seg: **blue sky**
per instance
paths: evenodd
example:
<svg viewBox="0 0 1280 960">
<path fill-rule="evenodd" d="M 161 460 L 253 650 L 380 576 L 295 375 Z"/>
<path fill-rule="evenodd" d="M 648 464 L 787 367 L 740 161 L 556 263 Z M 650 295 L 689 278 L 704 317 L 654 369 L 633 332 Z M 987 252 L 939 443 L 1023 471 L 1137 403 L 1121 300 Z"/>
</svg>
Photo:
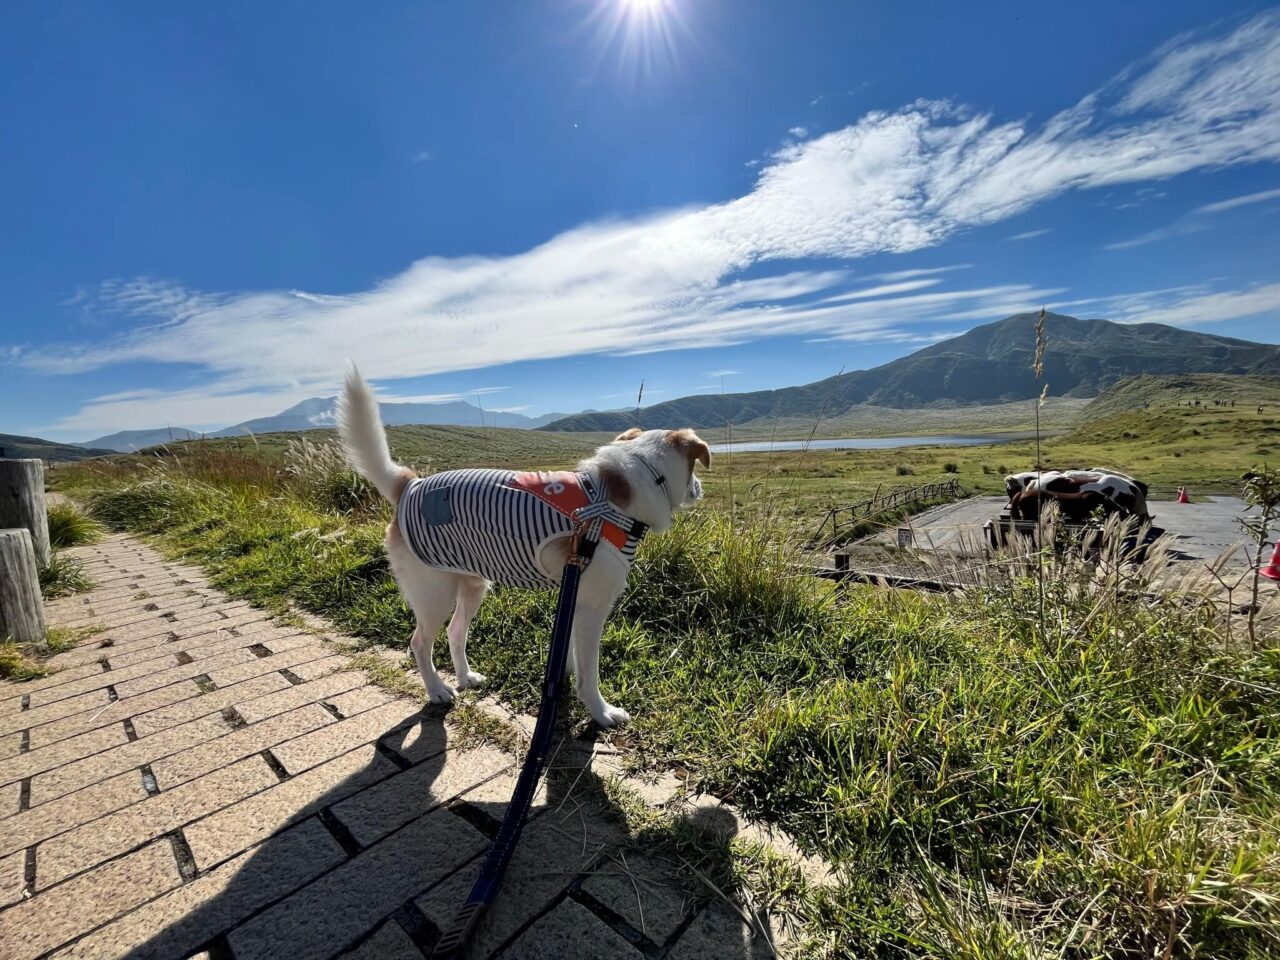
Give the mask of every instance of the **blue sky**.
<svg viewBox="0 0 1280 960">
<path fill-rule="evenodd" d="M 79 441 L 125 427 L 220 427 L 332 392 L 349 357 L 391 398 L 482 397 L 486 407 L 540 412 L 630 405 L 643 378 L 646 403 L 698 392 L 779 387 L 878 364 L 947 335 L 1042 304 L 1076 315 L 1165 322 L 1268 342 L 1280 340 L 1280 11 L 1262 4 L 731 2 L 727 0 L 570 0 L 457 4 L 425 1 L 376 4 L 11 4 L 0 17 L 0 430 Z"/>
</svg>

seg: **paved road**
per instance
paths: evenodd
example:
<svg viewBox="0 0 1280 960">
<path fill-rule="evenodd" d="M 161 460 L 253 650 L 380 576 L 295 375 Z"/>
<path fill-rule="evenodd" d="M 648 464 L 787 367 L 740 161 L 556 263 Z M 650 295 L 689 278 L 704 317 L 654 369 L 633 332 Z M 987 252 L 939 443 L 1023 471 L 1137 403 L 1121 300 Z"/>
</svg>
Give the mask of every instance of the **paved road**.
<svg viewBox="0 0 1280 960">
<path fill-rule="evenodd" d="M 1170 501 L 1151 501 L 1150 507 L 1155 523 L 1174 536 L 1177 559 L 1207 562 L 1216 558 L 1229 546 L 1241 541 L 1242 535 L 1237 519 L 1245 515 L 1247 508 L 1241 499 L 1234 497 L 1210 497 L 1200 502 L 1180 504 Z M 934 508 L 912 518 L 910 522 L 916 545 L 929 547 L 941 551 L 963 551 L 968 544 L 981 543 L 981 529 L 984 522 L 997 515 L 1006 502 L 1005 497 L 976 497 Z M 897 544 L 897 527 L 880 532 L 866 542 L 879 544 Z M 1232 562 L 1240 567 L 1245 564 L 1244 553 L 1237 553 Z"/>
<path fill-rule="evenodd" d="M 495 746 L 462 746 L 442 715 L 373 686 L 316 633 L 285 626 L 215 590 L 198 570 L 170 562 L 136 541 L 118 536 L 77 551 L 97 588 L 49 605 L 50 620 L 59 626 L 101 625 L 103 630 L 53 661 L 59 672 L 31 683 L 0 682 L 0 960 L 73 957 L 421 960 L 469 888 L 513 786 L 515 759 Z M 608 768 L 609 752 L 584 741 L 563 741 L 500 895 L 469 956 L 511 958 L 749 958 L 773 954 L 733 908 L 680 880 L 674 864 L 629 847 L 616 812 L 585 786 Z M 692 816 L 727 844 L 744 825 L 726 808 L 708 801 L 693 805 Z M 671 802 L 670 784 L 652 789 L 657 802 Z"/>
</svg>

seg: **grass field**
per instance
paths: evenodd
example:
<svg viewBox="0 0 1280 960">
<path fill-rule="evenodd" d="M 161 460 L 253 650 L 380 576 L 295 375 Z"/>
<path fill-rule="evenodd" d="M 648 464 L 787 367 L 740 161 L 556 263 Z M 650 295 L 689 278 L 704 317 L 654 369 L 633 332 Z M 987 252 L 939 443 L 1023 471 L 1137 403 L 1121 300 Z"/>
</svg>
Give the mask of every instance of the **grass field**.
<svg viewBox="0 0 1280 960">
<path fill-rule="evenodd" d="M 667 535 L 647 540 L 603 641 L 603 692 L 636 718 L 617 740 L 634 766 L 680 769 L 693 789 L 708 790 L 787 830 L 835 866 L 835 883 L 820 889 L 778 877 L 750 881 L 790 919 L 802 954 L 817 957 L 1021 958 L 1186 957 L 1260 959 L 1280 953 L 1280 650 L 1274 636 L 1255 648 L 1227 643 L 1209 609 L 1194 603 L 1137 601 L 1113 588 L 1094 590 L 1090 571 L 1067 563 L 1049 570 L 1043 597 L 1034 578 L 995 575 L 986 590 L 947 598 L 852 589 L 838 595 L 824 582 L 798 574 L 792 527 L 803 527 L 834 498 L 855 499 L 880 485 L 931 479 L 950 461 L 970 488 L 995 490 L 1001 469 L 1029 465 L 1034 447 L 1014 446 L 722 456 L 708 477 L 709 500 Z M 380 547 L 387 509 L 327 455 L 275 449 L 267 456 L 194 445 L 156 467 L 134 460 L 57 471 L 58 483 L 86 499 L 97 517 L 204 565 L 224 589 L 279 610 L 293 604 L 325 615 L 369 645 L 401 644 L 412 628 Z M 1112 415 L 1044 446 L 1045 462 L 1104 462 L 1133 469 L 1163 488 L 1190 481 L 1194 490 L 1228 489 L 1280 429 L 1274 416 L 1155 406 L 1136 414 Z M 550 630 L 554 596 L 499 587 L 475 623 L 472 660 L 504 699 L 526 710 L 536 704 L 541 665 L 531 654 Z M 493 453 L 494 461 L 529 466 L 567 466 L 582 450 L 520 437 L 532 447 Z M 450 446 L 425 448 L 435 465 L 451 465 L 485 439 L 448 432 Z"/>
</svg>

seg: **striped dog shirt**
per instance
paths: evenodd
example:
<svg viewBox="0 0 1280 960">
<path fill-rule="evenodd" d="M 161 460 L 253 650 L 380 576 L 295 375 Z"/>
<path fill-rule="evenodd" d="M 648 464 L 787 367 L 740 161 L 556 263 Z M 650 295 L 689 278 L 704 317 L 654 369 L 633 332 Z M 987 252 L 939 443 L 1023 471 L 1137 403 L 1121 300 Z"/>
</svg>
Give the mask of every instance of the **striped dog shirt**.
<svg viewBox="0 0 1280 960">
<path fill-rule="evenodd" d="M 542 589 L 559 584 L 561 570 L 547 571 L 539 562 L 540 551 L 551 539 L 571 536 L 574 524 L 562 509 L 593 499 L 597 493 L 596 484 L 588 474 L 567 472 L 535 474 L 489 469 L 465 469 L 439 473 L 410 481 L 397 506 L 397 523 L 413 553 L 427 566 L 478 576 L 503 585 Z M 599 548 L 617 550 L 629 567 L 645 526 L 636 521 L 630 530 L 607 526 Z"/>
</svg>

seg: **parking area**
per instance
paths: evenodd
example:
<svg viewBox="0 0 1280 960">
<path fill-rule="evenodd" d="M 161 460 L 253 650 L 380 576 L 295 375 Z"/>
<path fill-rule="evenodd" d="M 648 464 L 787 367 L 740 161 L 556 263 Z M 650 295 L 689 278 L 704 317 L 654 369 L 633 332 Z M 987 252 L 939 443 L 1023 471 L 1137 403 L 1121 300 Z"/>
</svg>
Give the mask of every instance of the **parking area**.
<svg viewBox="0 0 1280 960">
<path fill-rule="evenodd" d="M 1156 525 L 1163 528 L 1175 538 L 1174 559 L 1183 561 L 1211 562 L 1230 546 L 1242 541 L 1243 533 L 1238 521 L 1248 513 L 1247 505 L 1238 497 L 1206 497 L 1194 503 L 1180 504 L 1173 501 L 1151 501 L 1150 508 Z M 1007 501 L 1002 495 L 972 498 L 932 508 L 897 526 L 886 529 L 861 542 L 869 546 L 894 546 L 899 544 L 899 527 L 910 526 L 913 546 L 941 552 L 966 553 L 983 544 L 982 527 L 987 520 L 997 516 Z M 1233 565 L 1242 567 L 1247 563 L 1243 552 L 1238 552 L 1229 561 Z"/>
</svg>

